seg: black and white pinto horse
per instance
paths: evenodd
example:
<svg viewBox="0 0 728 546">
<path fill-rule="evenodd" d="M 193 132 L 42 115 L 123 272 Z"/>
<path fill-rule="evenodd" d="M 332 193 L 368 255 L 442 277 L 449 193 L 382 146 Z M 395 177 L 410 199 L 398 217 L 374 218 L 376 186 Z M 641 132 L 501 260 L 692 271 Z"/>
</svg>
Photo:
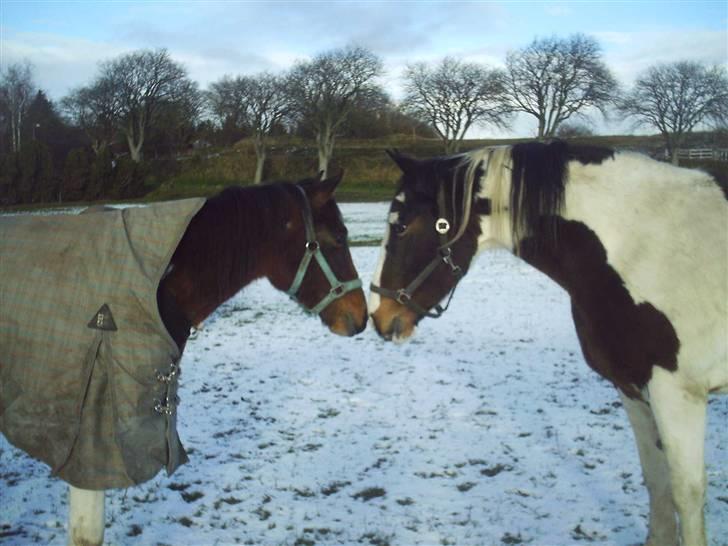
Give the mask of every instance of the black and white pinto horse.
<svg viewBox="0 0 728 546">
<path fill-rule="evenodd" d="M 712 393 L 728 393 L 728 205 L 724 194 L 710 175 L 661 163 L 639 154 L 556 142 L 548 144 L 532 143 L 482 149 L 457 156 L 420 160 L 394 152 L 389 153 L 404 173 L 392 204 L 378 268 L 375 272 L 369 306 L 378 333 L 386 339 L 404 340 L 424 316 L 438 317 L 446 308 L 438 303 L 451 293 L 476 254 L 489 248 L 505 248 L 550 277 L 568 292 L 577 333 L 587 365 L 616 386 L 632 423 L 650 501 L 648 546 L 706 546 L 703 506 L 705 493 L 704 442 L 707 398 Z"/>
</svg>

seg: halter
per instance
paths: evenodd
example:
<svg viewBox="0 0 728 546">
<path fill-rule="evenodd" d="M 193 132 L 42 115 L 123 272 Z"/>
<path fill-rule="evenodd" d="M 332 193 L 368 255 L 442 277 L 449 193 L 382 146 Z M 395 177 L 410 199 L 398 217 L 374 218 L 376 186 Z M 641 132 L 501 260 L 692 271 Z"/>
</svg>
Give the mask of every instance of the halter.
<svg viewBox="0 0 728 546">
<path fill-rule="evenodd" d="M 453 261 L 452 254 L 452 247 L 465 233 L 471 214 L 474 177 L 468 172 L 463 193 L 462 214 L 462 220 L 455 236 L 449 242 L 446 237 L 451 224 L 445 217 L 447 210 L 445 204 L 445 187 L 443 183 L 438 193 L 438 218 L 434 224 L 441 243 L 437 249 L 437 254 L 409 285 L 398 290 L 393 290 L 371 284 L 370 288 L 372 292 L 391 298 L 420 315 L 438 319 L 449 307 L 459 282 L 464 275 L 462 268 Z M 434 311 L 429 311 L 412 300 L 413 294 L 442 262 L 450 268 L 450 272 L 455 278 L 455 282 L 450 292 L 444 307 L 438 303 L 434 307 Z M 453 223 L 455 223 L 457 210 L 455 188 L 453 188 L 452 199 Z"/>
<path fill-rule="evenodd" d="M 299 186 L 295 186 L 303 196 L 303 216 L 306 238 L 305 251 L 291 286 L 286 293 L 303 307 L 309 314 L 318 314 L 333 301 L 362 286 L 360 278 L 343 282 L 339 281 L 327 261 L 316 238 L 311 209 L 309 202 L 304 190 Z M 296 297 L 313 257 L 318 263 L 330 286 L 330 291 L 313 308 L 308 308 Z"/>
</svg>

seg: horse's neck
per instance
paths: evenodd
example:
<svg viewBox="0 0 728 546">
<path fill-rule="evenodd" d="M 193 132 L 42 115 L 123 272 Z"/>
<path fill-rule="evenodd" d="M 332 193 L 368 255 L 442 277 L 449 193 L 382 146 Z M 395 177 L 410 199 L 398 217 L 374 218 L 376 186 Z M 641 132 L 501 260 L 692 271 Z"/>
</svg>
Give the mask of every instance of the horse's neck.
<svg viewBox="0 0 728 546">
<path fill-rule="evenodd" d="M 203 209 L 199 221 L 193 221 L 171 260 L 169 272 L 160 284 L 160 291 L 166 291 L 171 295 L 179 310 L 193 326 L 199 324 L 222 304 L 254 280 L 266 276 L 278 246 L 276 242 L 279 235 L 274 228 L 260 231 L 258 235 L 249 234 L 238 222 L 236 229 L 216 234 L 214 229 L 210 230 L 210 224 L 217 224 L 221 220 Z M 206 260 L 199 255 L 212 247 L 216 250 Z M 246 214 L 238 209 L 235 214 Z"/>
</svg>

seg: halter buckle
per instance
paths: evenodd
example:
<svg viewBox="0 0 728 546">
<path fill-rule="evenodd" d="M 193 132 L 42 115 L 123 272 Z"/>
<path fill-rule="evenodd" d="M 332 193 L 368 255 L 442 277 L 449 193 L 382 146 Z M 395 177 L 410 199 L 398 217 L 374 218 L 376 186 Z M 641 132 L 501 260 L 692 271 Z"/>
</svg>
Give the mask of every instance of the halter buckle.
<svg viewBox="0 0 728 546">
<path fill-rule="evenodd" d="M 412 297 L 404 288 L 399 290 L 396 293 L 396 301 L 402 305 L 406 305 L 407 302 L 411 300 Z"/>
<path fill-rule="evenodd" d="M 313 252 L 317 251 L 319 249 L 319 245 L 318 241 L 314 240 L 315 241 L 307 241 L 305 245 L 305 248 L 310 251 Z"/>
</svg>

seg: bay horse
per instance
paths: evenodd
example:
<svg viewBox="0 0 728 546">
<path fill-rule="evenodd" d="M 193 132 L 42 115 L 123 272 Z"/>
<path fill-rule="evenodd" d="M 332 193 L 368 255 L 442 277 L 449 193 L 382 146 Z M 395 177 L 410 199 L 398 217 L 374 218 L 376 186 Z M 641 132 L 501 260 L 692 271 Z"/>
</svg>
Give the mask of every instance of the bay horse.
<svg viewBox="0 0 728 546">
<path fill-rule="evenodd" d="M 254 279 L 267 278 L 274 287 L 287 293 L 312 315 L 317 315 L 333 333 L 351 337 L 364 329 L 368 319 L 365 296 L 348 248 L 347 231 L 333 195 L 342 175 L 327 179 L 312 178 L 293 183 L 281 182 L 249 187 L 231 187 L 208 199 L 190 200 L 122 210 L 93 207 L 89 214 L 67 216 L 62 224 L 48 216 L 35 223 L 27 216 L 0 219 L 0 231 L 4 245 L 0 276 L 4 281 L 16 264 L 27 278 L 45 274 L 33 265 L 44 258 L 46 244 L 61 245 L 53 259 L 64 264 L 59 271 L 60 282 L 75 282 L 82 269 L 93 268 L 65 236 L 69 223 L 81 225 L 86 232 L 111 224 L 123 225 L 123 239 L 131 241 L 130 261 L 142 263 L 142 293 L 152 300 L 152 311 L 131 325 L 120 299 L 126 297 L 133 308 L 145 303 L 133 289 L 112 295 L 113 285 L 95 295 L 109 300 L 86 326 L 86 319 L 97 307 L 82 309 L 83 324 L 73 326 L 82 335 L 99 340 L 89 354 L 93 363 L 83 386 L 84 392 L 70 403 L 69 415 L 61 412 L 62 403 L 52 387 L 34 378 L 33 353 L 22 352 L 22 358 L 12 361 L 12 352 L 25 351 L 17 341 L 26 330 L 17 317 L 26 302 L 24 279 L 11 286 L 0 282 L 0 333 L 10 332 L 10 337 L 0 337 L 0 428 L 11 442 L 50 465 L 54 473 L 69 483 L 69 544 L 73 546 L 102 545 L 104 534 L 104 490 L 113 487 L 126 487 L 150 479 L 165 465 L 169 474 L 187 459 L 176 432 L 176 384 L 180 369 L 178 363 L 192 328 Z M 158 325 L 169 345 L 163 347 L 166 369 L 145 363 L 134 369 L 124 356 L 123 332 L 132 333 L 124 344 L 134 345 L 146 329 L 154 329 Z M 151 248 L 148 242 L 162 239 L 156 231 L 162 221 L 179 222 L 182 230 L 168 250 Z M 123 421 L 126 382 L 145 384 L 143 394 L 129 404 L 139 413 Z M 47 314 L 73 315 L 86 301 L 52 304 Z M 22 253 L 22 243 L 31 230 L 42 232 L 41 250 L 34 248 Z M 150 433 L 124 430 L 127 422 L 145 424 L 154 433 L 161 431 L 161 442 Z M 191 211 L 188 219 L 170 218 L 175 203 Z M 108 454 L 100 457 L 121 461 L 121 471 L 93 454 L 107 448 Z M 27 415 L 39 409 L 49 414 L 43 422 L 32 422 Z M 60 418 L 73 433 L 69 434 L 45 422 Z M 122 253 L 114 247 L 101 248 L 101 260 Z M 92 415 L 97 408 L 114 415 L 108 423 Z M 23 401 L 32 390 L 37 399 L 29 410 Z M 55 460 L 59 442 L 69 444 L 61 459 Z M 68 351 L 62 340 L 52 348 L 58 356 Z M 59 377 L 84 375 L 78 369 L 60 373 Z M 156 252 L 154 266 L 144 259 L 149 252 Z M 110 398 L 114 400 L 113 410 L 103 409 Z M 161 390 L 162 395 L 154 401 L 149 393 Z M 130 267 L 128 263 L 114 264 L 118 270 Z M 62 336 L 49 332 L 48 340 Z M 108 363 L 103 359 L 106 354 L 114 355 Z M 51 297 L 64 298 L 55 292 Z"/>
<path fill-rule="evenodd" d="M 555 141 L 486 148 L 458 155 L 420 160 L 394 151 L 388 152 L 403 174 L 391 205 L 386 232 L 368 303 L 378 333 L 389 341 L 409 338 L 422 317 L 439 317 L 448 307 L 456 286 L 477 254 L 489 248 L 505 248 L 552 279 L 569 294 L 574 323 L 586 364 L 617 387 L 633 429 L 650 502 L 648 546 L 706 546 L 704 499 L 705 494 L 704 443 L 707 397 L 712 393 L 728 393 L 728 204 L 716 181 L 702 171 L 679 168 L 633 153 Z"/>
</svg>

